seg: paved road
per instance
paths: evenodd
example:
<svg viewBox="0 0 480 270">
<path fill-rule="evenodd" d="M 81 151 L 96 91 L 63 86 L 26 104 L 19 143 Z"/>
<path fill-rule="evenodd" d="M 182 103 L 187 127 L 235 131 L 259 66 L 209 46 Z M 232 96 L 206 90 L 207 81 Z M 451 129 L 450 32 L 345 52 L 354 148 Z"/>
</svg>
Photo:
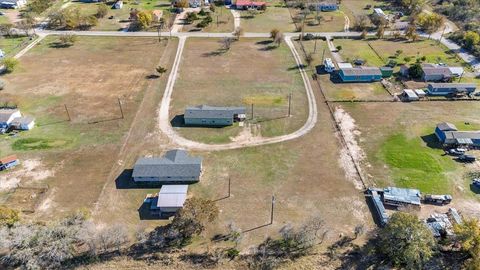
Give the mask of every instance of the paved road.
<svg viewBox="0 0 480 270">
<path fill-rule="evenodd" d="M 306 72 L 303 68 L 301 58 L 294 46 L 290 36 L 285 36 L 285 42 L 289 47 L 294 57 L 302 77 L 306 89 L 308 101 L 309 113 L 306 123 L 298 130 L 290 134 L 268 138 L 255 138 L 251 140 L 235 142 L 224 144 L 209 144 L 201 143 L 189 140 L 182 137 L 174 130 L 170 123 L 170 117 L 169 112 L 171 97 L 177 77 L 186 38 L 185 36 L 179 36 L 179 43 L 173 66 L 167 84 L 161 104 L 159 115 L 159 126 L 162 132 L 169 137 L 172 142 L 183 148 L 196 150 L 215 151 L 242 148 L 277 143 L 295 139 L 307 134 L 315 125 L 317 121 L 317 106 L 313 90 Z"/>
</svg>

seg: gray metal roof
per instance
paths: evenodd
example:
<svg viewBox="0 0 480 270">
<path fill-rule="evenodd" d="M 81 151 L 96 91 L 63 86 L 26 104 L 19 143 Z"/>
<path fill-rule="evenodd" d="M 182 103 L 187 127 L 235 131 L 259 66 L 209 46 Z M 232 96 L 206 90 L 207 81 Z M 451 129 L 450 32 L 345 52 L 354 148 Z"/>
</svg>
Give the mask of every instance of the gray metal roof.
<svg viewBox="0 0 480 270">
<path fill-rule="evenodd" d="M 420 202 L 421 194 L 419 190 L 415 189 L 400 188 L 394 187 L 388 187 L 384 189 L 384 195 L 383 193 L 384 200 L 388 200 L 403 203 L 411 204 L 416 205 L 420 205 Z"/>
<path fill-rule="evenodd" d="M 201 106 L 187 107 L 185 111 L 184 118 L 233 118 L 234 114 L 246 114 L 246 107 L 217 107 L 205 105 L 199 105 Z"/>
<path fill-rule="evenodd" d="M 182 207 L 183 205 L 186 200 L 188 189 L 188 185 L 163 185 L 158 195 L 157 203 L 157 207 Z"/>
<path fill-rule="evenodd" d="M 452 76 L 452 72 L 451 71 L 448 67 L 444 66 L 439 66 L 431 64 L 423 64 L 422 67 L 422 69 L 425 75 L 437 75 Z"/>
<path fill-rule="evenodd" d="M 343 74 L 348 76 L 351 75 L 357 76 L 364 75 L 382 75 L 381 70 L 377 67 L 355 67 L 351 68 L 341 68 Z"/>
<path fill-rule="evenodd" d="M 437 128 L 442 131 L 456 131 L 458 130 L 455 125 L 447 122 L 444 122 L 437 124 Z"/>
<path fill-rule="evenodd" d="M 476 88 L 476 84 L 472 83 L 430 83 L 428 84 L 429 88 L 450 88 L 459 89 L 472 88 Z"/>
<path fill-rule="evenodd" d="M 201 172 L 202 157 L 190 157 L 186 151 L 176 149 L 178 150 L 172 150 L 167 152 L 164 157 L 141 158 L 137 160 L 133 170 L 133 177 L 199 177 Z"/>
<path fill-rule="evenodd" d="M 13 114 L 19 111 L 18 109 L 0 109 L 0 122 L 5 122 L 9 120 L 12 115 Z"/>
<path fill-rule="evenodd" d="M 467 139 L 474 140 L 472 139 L 479 140 L 480 140 L 480 131 L 448 131 L 444 133 L 447 139 Z"/>
</svg>

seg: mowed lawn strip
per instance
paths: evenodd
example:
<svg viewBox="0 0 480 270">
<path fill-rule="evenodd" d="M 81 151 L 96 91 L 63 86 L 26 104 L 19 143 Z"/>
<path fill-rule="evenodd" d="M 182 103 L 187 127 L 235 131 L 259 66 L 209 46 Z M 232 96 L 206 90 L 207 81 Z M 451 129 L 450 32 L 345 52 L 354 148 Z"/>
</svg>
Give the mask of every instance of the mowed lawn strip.
<svg viewBox="0 0 480 270">
<path fill-rule="evenodd" d="M 276 136 L 290 133 L 298 129 L 305 123 L 308 111 L 306 92 L 302 79 L 289 48 L 284 44 L 277 48 L 268 40 L 258 39 L 243 39 L 234 43 L 229 51 L 222 51 L 220 40 L 212 39 L 188 39 L 180 68 L 180 74 L 174 88 L 171 112 L 171 118 L 176 117 L 183 124 L 181 117 L 186 107 L 205 104 L 213 106 L 247 106 L 247 122 L 254 125 L 255 134 L 267 137 Z M 197 128 L 181 127 L 177 129 L 182 135 L 190 139 L 211 143 L 220 143 L 227 142 L 246 127 L 235 126 L 224 128 Z M 286 117 L 288 113 L 288 102 L 287 95 L 292 93 L 292 117 Z M 254 103 L 254 118 L 251 119 L 251 103 Z"/>
<path fill-rule="evenodd" d="M 253 15 L 248 11 L 240 10 L 241 18 L 241 25 L 242 29 L 246 32 L 269 32 L 273 29 L 277 29 L 282 32 L 292 32 L 296 30 L 290 14 L 289 10 L 282 1 L 267 1 L 267 9 L 264 11 L 260 11 Z"/>
</svg>

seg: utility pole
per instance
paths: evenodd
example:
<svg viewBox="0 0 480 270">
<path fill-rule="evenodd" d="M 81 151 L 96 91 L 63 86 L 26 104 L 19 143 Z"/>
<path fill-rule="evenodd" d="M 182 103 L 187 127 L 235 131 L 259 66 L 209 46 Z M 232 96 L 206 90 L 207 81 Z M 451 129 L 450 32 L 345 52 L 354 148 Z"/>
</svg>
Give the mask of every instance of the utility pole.
<svg viewBox="0 0 480 270">
<path fill-rule="evenodd" d="M 227 198 L 230 198 L 231 194 L 231 179 L 229 176 L 228 183 L 228 194 Z"/>
<path fill-rule="evenodd" d="M 443 37 L 447 27 L 447 25 L 445 25 L 441 35 L 438 41 L 438 45 L 440 43 Z"/>
<path fill-rule="evenodd" d="M 253 121 L 254 115 L 254 105 L 252 102 L 251 107 L 251 118 Z"/>
<path fill-rule="evenodd" d="M 68 121 L 71 121 L 71 118 L 67 107 L 65 103 L 64 106 L 64 107 L 66 111 L 68 117 Z"/>
<path fill-rule="evenodd" d="M 292 94 L 291 92 L 288 96 L 288 117 L 292 116 L 291 115 L 291 104 Z"/>
<path fill-rule="evenodd" d="M 465 73 L 465 71 L 463 71 L 460 77 L 458 82 L 460 83 Z"/>
<path fill-rule="evenodd" d="M 215 16 L 217 17 L 217 29 L 219 25 L 219 15 Z"/>
<path fill-rule="evenodd" d="M 120 109 L 121 115 L 121 119 L 124 119 L 124 115 L 122 105 L 120 99 L 121 98 L 117 98 L 118 100 L 118 104 Z"/>
<path fill-rule="evenodd" d="M 271 208 L 271 215 L 270 224 L 273 224 L 274 216 L 274 211 L 275 197 L 276 196 L 272 195 Z"/>
<path fill-rule="evenodd" d="M 324 61 L 325 52 L 326 48 L 324 48 L 322 56 L 322 64 Z"/>
<path fill-rule="evenodd" d="M 317 38 L 315 35 L 314 40 L 314 53 L 316 53 L 317 45 Z"/>
</svg>

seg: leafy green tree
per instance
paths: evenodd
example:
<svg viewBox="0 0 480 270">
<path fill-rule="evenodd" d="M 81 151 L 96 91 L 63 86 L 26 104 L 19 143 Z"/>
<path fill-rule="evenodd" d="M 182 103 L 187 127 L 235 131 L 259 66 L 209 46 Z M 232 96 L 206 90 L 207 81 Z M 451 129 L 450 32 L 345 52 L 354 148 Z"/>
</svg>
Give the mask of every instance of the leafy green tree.
<svg viewBox="0 0 480 270">
<path fill-rule="evenodd" d="M 342 50 L 344 48 L 342 46 L 338 45 L 336 48 L 338 52 Z"/>
<path fill-rule="evenodd" d="M 153 20 L 153 16 L 151 12 L 147 11 L 140 11 L 137 16 L 137 18 L 138 22 L 142 29 L 144 29 L 148 28 L 151 24 Z"/>
<path fill-rule="evenodd" d="M 377 38 L 381 39 L 382 38 L 384 37 L 385 31 L 385 27 L 382 25 L 380 25 L 377 30 L 376 34 Z"/>
<path fill-rule="evenodd" d="M 156 69 L 157 73 L 161 74 L 160 75 L 160 76 L 167 72 L 167 69 L 161 66 L 157 66 Z"/>
<path fill-rule="evenodd" d="M 6 72 L 10 73 L 13 72 L 18 65 L 19 64 L 18 60 L 12 57 L 8 57 L 10 58 L 5 58 L 2 62 L 2 63 L 5 67 Z"/>
<path fill-rule="evenodd" d="M 427 228 L 423 222 L 418 219 L 415 215 L 403 212 L 395 212 L 390 218 L 388 223 L 384 228 L 380 230 L 378 237 L 379 243 L 378 248 L 380 253 L 384 254 L 395 266 L 403 266 L 409 269 L 421 269 L 424 265 L 434 254 L 435 241 L 431 231 Z"/>
<path fill-rule="evenodd" d="M 480 35 L 477 33 L 473 31 L 467 31 L 465 34 L 464 38 L 465 46 L 470 49 L 472 48 L 480 43 Z"/>
<path fill-rule="evenodd" d="M 15 223 L 19 221 L 19 212 L 16 210 L 12 209 L 2 206 L 0 206 L 0 227 L 6 226 L 10 227 L 14 225 Z"/>
<path fill-rule="evenodd" d="M 456 239 L 461 245 L 463 251 L 467 252 L 472 258 L 467 262 L 467 267 L 470 269 L 480 269 L 480 225 L 478 220 L 473 218 L 464 220 L 462 224 L 458 224 L 454 226 L 454 230 Z"/>
<path fill-rule="evenodd" d="M 431 35 L 433 33 L 439 30 L 442 25 L 443 27 L 444 21 L 444 17 L 438 14 L 434 13 L 428 14 L 423 13 L 418 16 L 416 20 L 418 25 L 427 33 Z"/>
<path fill-rule="evenodd" d="M 65 47 L 67 47 L 71 46 L 76 42 L 77 38 L 77 36 L 73 34 L 64 34 L 59 37 L 60 44 Z"/>
</svg>

